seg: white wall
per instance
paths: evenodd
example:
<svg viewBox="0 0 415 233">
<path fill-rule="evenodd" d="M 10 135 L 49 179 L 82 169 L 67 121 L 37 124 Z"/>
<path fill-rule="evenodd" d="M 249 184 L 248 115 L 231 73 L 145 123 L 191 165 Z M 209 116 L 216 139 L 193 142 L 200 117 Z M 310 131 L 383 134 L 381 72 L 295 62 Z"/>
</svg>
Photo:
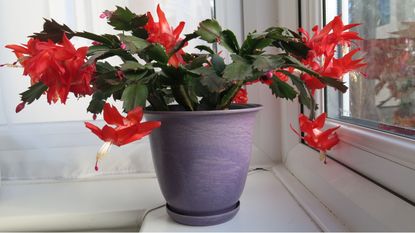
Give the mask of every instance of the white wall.
<svg viewBox="0 0 415 233">
<path fill-rule="evenodd" d="M 299 105 L 297 101 L 292 102 L 280 99 L 277 100 L 271 93 L 270 89 L 265 85 L 258 84 L 248 87 L 250 102 L 260 103 L 265 106 L 258 118 L 255 139 L 255 143 L 258 148 L 269 157 L 276 162 L 282 161 L 282 154 L 298 142 L 295 135 L 289 130 L 289 124 L 297 125 L 297 119 L 286 119 L 286 112 L 296 110 Z M 272 26 L 282 26 L 287 27 L 293 30 L 297 30 L 298 26 L 298 8 L 297 1 L 277 0 L 265 0 L 257 1 L 243 0 L 244 14 L 244 28 L 245 34 L 254 30 L 260 31 Z"/>
</svg>

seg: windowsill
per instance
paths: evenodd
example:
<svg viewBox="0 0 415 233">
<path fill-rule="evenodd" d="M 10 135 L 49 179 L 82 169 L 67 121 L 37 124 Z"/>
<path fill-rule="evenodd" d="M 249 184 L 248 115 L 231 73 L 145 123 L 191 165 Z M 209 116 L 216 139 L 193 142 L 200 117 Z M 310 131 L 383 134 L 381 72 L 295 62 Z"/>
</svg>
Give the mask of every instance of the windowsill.
<svg viewBox="0 0 415 233">
<path fill-rule="evenodd" d="M 73 231 L 110 230 L 118 231 L 123 230 L 136 231 L 145 211 L 165 203 L 161 193 L 154 173 L 144 173 L 146 174 L 116 175 L 57 181 L 51 180 L 27 180 L 3 181 L 0 187 L 0 231 Z M 271 168 L 274 162 L 254 145 L 251 167 L 258 167 Z"/>
<path fill-rule="evenodd" d="M 156 180 L 153 175 L 122 177 L 102 180 L 98 179 L 80 182 L 34 183 L 6 183 L 1 187 L 0 198 L 0 231 L 79 231 L 102 230 L 137 230 L 141 219 L 146 210 L 156 207 L 164 202 Z M 208 231 L 249 231 L 321 231 L 321 229 L 293 197 L 273 172 L 255 171 L 248 178 L 245 190 L 241 199 L 241 210 L 235 218 L 227 223 L 215 226 L 197 228 L 197 230 Z M 141 230 L 148 231 L 184 231 L 188 230 L 195 231 L 195 229 L 173 223 L 167 216 L 164 210 L 159 210 L 148 214 Z"/>
<path fill-rule="evenodd" d="M 78 231 L 101 230 L 138 229 L 138 220 L 146 210 L 164 202 L 154 175 L 134 176 L 105 179 L 93 179 L 86 181 L 69 181 L 50 183 L 4 182 L 0 188 L 0 231 Z"/>
<path fill-rule="evenodd" d="M 176 223 L 168 217 L 165 208 L 158 209 L 148 214 L 142 225 L 141 232 L 165 232 L 169 231 L 178 232 L 194 232 L 198 231 L 207 232 L 229 232 L 236 232 L 249 231 L 253 232 L 268 231 L 293 231 L 297 232 L 306 231 L 322 231 L 322 229 L 308 214 L 296 200 L 281 181 L 281 178 L 276 176 L 274 172 L 270 171 L 255 171 L 248 176 L 246 186 L 241 198 L 241 207 L 238 214 L 231 220 L 225 223 L 213 226 L 195 227 L 183 225 Z M 321 203 L 318 209 L 324 209 L 326 215 L 330 215 L 329 210 L 322 208 Z M 340 226 L 334 230 L 348 230 Z M 282 165 L 273 169 L 284 169 Z"/>
<path fill-rule="evenodd" d="M 318 160 L 318 153 L 299 143 L 288 155 L 286 163 L 287 168 L 282 164 L 275 165 L 272 172 L 257 171 L 249 175 L 245 189 L 241 198 L 241 209 L 237 216 L 229 222 L 216 226 L 195 228 L 176 224 L 168 218 L 165 210 L 161 209 L 149 213 L 142 224 L 142 231 L 295 231 L 341 231 L 406 230 L 415 229 L 413 220 L 415 209 L 409 204 L 378 186 L 331 160 L 326 166 Z M 46 231 L 137 230 L 141 219 L 146 211 L 164 203 L 154 174 L 135 175 L 88 179 L 80 181 L 40 182 L 28 182 L 12 181 L 4 182 L 0 188 L 0 231 Z M 266 158 L 261 159 L 253 158 L 257 162 L 273 166 Z"/>
</svg>

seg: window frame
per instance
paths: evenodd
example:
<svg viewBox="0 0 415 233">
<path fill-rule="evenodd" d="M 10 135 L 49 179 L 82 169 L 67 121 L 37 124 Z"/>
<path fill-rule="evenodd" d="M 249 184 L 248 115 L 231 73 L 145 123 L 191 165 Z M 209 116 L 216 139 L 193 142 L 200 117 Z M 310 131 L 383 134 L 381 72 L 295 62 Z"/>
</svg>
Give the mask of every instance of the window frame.
<svg viewBox="0 0 415 233">
<path fill-rule="evenodd" d="M 342 126 L 337 131 L 341 142 L 332 150 L 328 154 L 331 161 L 335 160 L 354 172 L 366 178 L 411 204 L 415 203 L 415 187 L 414 183 L 415 175 L 415 142 L 411 139 L 348 123 L 329 118 L 327 120 L 327 127 Z M 303 156 L 296 155 L 300 152 L 304 154 L 312 154 L 318 159 L 319 154 L 316 150 L 314 153 L 293 134 L 288 126 L 283 128 L 285 135 L 283 144 L 287 147 L 284 151 L 283 158 L 284 163 L 295 176 L 298 171 L 287 163 L 305 163 Z M 324 0 L 299 0 L 299 12 L 301 12 L 301 26 L 309 31 L 313 25 L 322 25 L 323 21 L 323 12 Z M 282 123 L 286 126 L 293 123 L 293 119 L 297 119 L 298 115 L 301 111 L 297 103 L 286 103 L 282 110 L 286 113 Z M 320 91 L 316 94 L 318 106 L 324 106 L 324 92 Z M 298 123 L 295 122 L 294 128 L 298 128 Z M 314 169 L 313 165 L 307 164 L 312 169 Z M 290 142 L 292 139 L 295 143 Z"/>
</svg>

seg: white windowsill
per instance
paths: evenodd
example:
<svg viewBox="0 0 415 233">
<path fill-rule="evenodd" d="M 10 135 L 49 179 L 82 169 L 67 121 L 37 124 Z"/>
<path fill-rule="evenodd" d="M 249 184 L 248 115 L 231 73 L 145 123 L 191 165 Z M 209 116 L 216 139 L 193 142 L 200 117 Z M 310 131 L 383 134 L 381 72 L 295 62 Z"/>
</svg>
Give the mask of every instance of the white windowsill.
<svg viewBox="0 0 415 233">
<path fill-rule="evenodd" d="M 197 227 L 187 226 L 176 223 L 168 217 L 165 208 L 159 209 L 148 214 L 142 225 L 141 231 L 146 232 L 164 232 L 168 231 L 179 232 L 238 232 L 249 231 L 253 232 L 268 231 L 274 232 L 279 231 L 294 231 L 298 232 L 305 231 L 348 231 L 317 199 L 310 198 L 310 193 L 303 187 L 298 186 L 299 182 L 287 171 L 283 165 L 278 165 L 273 168 L 273 171 L 255 171 L 248 176 L 246 186 L 241 198 L 241 207 L 238 214 L 230 221 L 219 225 L 202 227 Z M 310 215 L 306 208 L 311 206 L 315 208 L 314 215 Z M 306 206 L 296 200 L 300 197 L 305 199 Z M 295 191 L 295 195 L 292 195 L 291 191 Z M 287 189 L 287 185 L 293 189 Z"/>
<path fill-rule="evenodd" d="M 275 165 L 271 172 L 257 171 L 248 177 L 246 187 L 241 199 L 241 208 L 239 214 L 230 222 L 212 227 L 192 228 L 176 224 L 169 219 L 162 208 L 147 215 L 142 227 L 143 231 L 254 231 L 295 231 L 402 230 L 414 230 L 415 226 L 413 219 L 415 208 L 397 197 L 331 160 L 327 166 L 319 162 L 316 152 L 299 143 L 288 155 L 286 163 Z M 102 178 L 92 178 L 81 181 L 37 182 L 4 181 L 0 190 L 0 231 L 48 231 L 137 230 L 141 219 L 146 211 L 164 203 L 154 174 L 144 174 Z"/>
<path fill-rule="evenodd" d="M 95 230 L 118 231 L 123 230 L 136 231 L 145 212 L 164 203 L 164 199 L 161 193 L 154 173 L 120 175 L 102 176 L 69 180 L 22 180 L 2 181 L 0 188 L 0 231 L 88 231 Z M 251 167 L 271 168 L 274 164 L 272 160 L 254 145 L 251 161 Z"/>
<path fill-rule="evenodd" d="M 149 174 L 141 176 L 127 176 L 102 180 L 96 179 L 80 182 L 33 183 L 7 182 L 2 185 L 0 192 L 0 231 L 63 231 L 120 230 L 137 230 L 141 219 L 146 210 L 156 207 L 164 202 L 154 175 Z M 274 231 L 278 230 L 293 231 L 321 231 L 323 228 L 311 218 L 272 171 L 256 171 L 248 177 L 247 184 L 241 200 L 241 211 L 234 219 L 227 223 L 207 228 L 190 228 L 171 223 L 163 209 L 150 213 L 145 220 L 142 230 L 146 231 L 159 230 L 180 231 L 191 230 L 214 231 L 241 230 L 259 231 L 263 230 Z M 326 219 L 333 219 L 329 212 L 319 203 L 318 209 L 323 210 L 323 215 L 330 216 Z M 335 229 L 345 230 L 340 227 Z M 175 228 L 169 228 L 174 224 Z"/>
<path fill-rule="evenodd" d="M 99 179 L 91 179 L 87 181 L 68 181 L 51 183 L 3 182 L 0 192 L 0 231 L 84 231 L 106 229 L 104 230 L 138 229 L 138 220 L 146 210 L 164 202 L 156 180 L 153 174 L 139 176 L 135 175 L 115 178 Z"/>
</svg>

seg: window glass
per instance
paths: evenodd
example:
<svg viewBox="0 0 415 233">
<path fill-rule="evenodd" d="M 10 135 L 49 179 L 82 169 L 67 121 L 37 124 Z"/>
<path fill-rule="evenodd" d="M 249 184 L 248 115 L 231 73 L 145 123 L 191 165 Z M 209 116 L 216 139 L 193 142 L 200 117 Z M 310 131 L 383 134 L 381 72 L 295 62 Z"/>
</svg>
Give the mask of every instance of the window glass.
<svg viewBox="0 0 415 233">
<path fill-rule="evenodd" d="M 415 7 L 415 0 L 341 0 L 325 2 L 325 17 L 328 23 L 335 15 L 341 15 L 345 23 L 359 23 L 363 25 L 351 29 L 358 31 L 363 40 L 357 43 L 362 48 L 362 52 L 368 65 L 362 69 L 362 73 L 351 73 L 345 76 L 344 80 L 349 87 L 348 93 L 341 95 L 333 90 L 327 90 L 327 109 L 330 117 L 359 124 L 409 137 L 415 138 Z M 350 48 L 339 48 L 338 53 L 347 53 Z"/>
</svg>

